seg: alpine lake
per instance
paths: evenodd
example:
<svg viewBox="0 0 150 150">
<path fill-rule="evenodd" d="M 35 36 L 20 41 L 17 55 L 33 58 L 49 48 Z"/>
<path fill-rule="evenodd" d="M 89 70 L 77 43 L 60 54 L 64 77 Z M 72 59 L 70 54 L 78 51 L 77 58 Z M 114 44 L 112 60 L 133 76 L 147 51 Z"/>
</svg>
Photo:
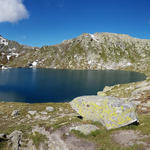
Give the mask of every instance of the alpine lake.
<svg viewBox="0 0 150 150">
<path fill-rule="evenodd" d="M 111 86 L 117 84 L 121 84 L 140 81 L 145 80 L 146 76 L 143 74 L 135 72 L 124 71 L 116 70 L 118 71 L 108 70 L 93 71 L 85 70 L 71 70 L 51 69 L 17 68 L 16 69 L 12 69 L 0 70 L 0 101 L 11 102 L 19 102 L 34 103 L 57 102 L 66 102 L 70 101 L 74 98 L 79 96 L 88 95 L 96 95 L 98 91 L 102 91 L 105 86 Z"/>
</svg>

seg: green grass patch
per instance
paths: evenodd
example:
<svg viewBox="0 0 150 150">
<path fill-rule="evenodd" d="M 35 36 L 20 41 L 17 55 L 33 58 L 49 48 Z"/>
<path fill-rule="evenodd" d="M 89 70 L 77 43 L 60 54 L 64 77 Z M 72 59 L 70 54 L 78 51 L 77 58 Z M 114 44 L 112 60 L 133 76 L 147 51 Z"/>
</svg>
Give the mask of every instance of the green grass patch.
<svg viewBox="0 0 150 150">
<path fill-rule="evenodd" d="M 41 142 L 42 144 L 46 139 L 47 141 L 47 137 L 46 136 L 39 133 L 38 132 L 34 132 L 30 137 L 30 139 L 32 139 L 34 145 L 38 148 Z"/>
<path fill-rule="evenodd" d="M 0 142 L 0 150 L 10 150 L 8 147 L 8 143 L 6 142 Z"/>
</svg>

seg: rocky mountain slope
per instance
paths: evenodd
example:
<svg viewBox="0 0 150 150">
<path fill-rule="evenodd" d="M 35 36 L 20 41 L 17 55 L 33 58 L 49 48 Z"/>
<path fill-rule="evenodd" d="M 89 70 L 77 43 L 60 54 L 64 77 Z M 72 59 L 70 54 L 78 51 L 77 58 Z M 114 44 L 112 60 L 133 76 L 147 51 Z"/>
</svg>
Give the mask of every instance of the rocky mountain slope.
<svg viewBox="0 0 150 150">
<path fill-rule="evenodd" d="M 150 56 L 150 40 L 140 39 L 134 38 L 127 35 L 110 33 L 96 33 L 94 34 L 83 34 L 76 38 L 69 40 L 64 41 L 60 44 L 52 46 L 45 46 L 41 48 L 37 48 L 33 50 L 33 48 L 29 48 L 25 51 L 26 47 L 22 46 L 15 42 L 10 41 L 2 42 L 0 50 L 1 52 L 1 60 L 3 53 L 7 48 L 7 60 L 3 64 L 10 67 L 26 67 L 30 66 L 47 68 L 76 69 L 122 69 L 138 71 L 142 72 L 147 73 L 149 72 Z M 8 59 L 10 54 L 14 56 L 13 53 L 13 49 L 19 53 L 15 56 L 13 60 Z M 10 45 L 16 45 L 14 47 Z"/>
<path fill-rule="evenodd" d="M 14 41 L 8 40 L 4 38 L 0 35 L 0 64 L 1 68 L 2 66 L 7 64 L 7 63 L 11 62 L 16 58 L 20 56 L 25 54 L 28 51 L 30 51 L 34 49 L 33 47 L 29 47 L 24 45 L 20 45 L 20 44 Z"/>
</svg>

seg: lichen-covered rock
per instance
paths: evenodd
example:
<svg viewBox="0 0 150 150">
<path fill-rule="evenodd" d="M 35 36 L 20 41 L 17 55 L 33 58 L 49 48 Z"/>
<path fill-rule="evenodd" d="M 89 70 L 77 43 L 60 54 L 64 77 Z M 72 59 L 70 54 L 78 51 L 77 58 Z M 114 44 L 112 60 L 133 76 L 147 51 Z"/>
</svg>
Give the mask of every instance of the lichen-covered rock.
<svg viewBox="0 0 150 150">
<path fill-rule="evenodd" d="M 130 102 L 126 100 L 115 98 L 117 97 L 103 96 L 81 96 L 83 97 L 78 97 L 74 99 L 74 100 L 70 102 L 71 107 L 81 115 L 84 119 L 101 122 L 102 124 L 103 125 L 108 129 L 118 128 L 132 123 L 138 121 L 134 105 Z"/>
</svg>

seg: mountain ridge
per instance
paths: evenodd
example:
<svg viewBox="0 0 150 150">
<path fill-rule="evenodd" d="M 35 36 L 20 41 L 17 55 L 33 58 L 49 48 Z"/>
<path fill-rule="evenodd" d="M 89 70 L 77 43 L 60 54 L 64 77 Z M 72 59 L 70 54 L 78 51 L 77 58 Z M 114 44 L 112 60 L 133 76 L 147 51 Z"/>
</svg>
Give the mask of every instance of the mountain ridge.
<svg viewBox="0 0 150 150">
<path fill-rule="evenodd" d="M 32 48 L 30 47 L 26 49 L 24 47 L 20 48 L 18 56 L 11 59 L 11 61 L 7 60 L 6 64 L 2 63 L 0 64 L 9 67 L 28 67 L 47 68 L 70 69 L 90 69 L 94 70 L 105 69 L 120 69 L 138 71 L 147 73 L 149 69 L 150 60 L 149 62 L 150 54 L 150 39 L 142 39 L 134 38 L 126 34 L 121 34 L 104 32 L 100 33 L 97 32 L 93 34 L 85 33 L 82 34 L 76 38 L 70 39 L 71 40 L 66 40 L 59 44 L 50 46 L 44 46 L 40 48 Z M 1 47 L 0 50 L 1 53 Z"/>
</svg>

